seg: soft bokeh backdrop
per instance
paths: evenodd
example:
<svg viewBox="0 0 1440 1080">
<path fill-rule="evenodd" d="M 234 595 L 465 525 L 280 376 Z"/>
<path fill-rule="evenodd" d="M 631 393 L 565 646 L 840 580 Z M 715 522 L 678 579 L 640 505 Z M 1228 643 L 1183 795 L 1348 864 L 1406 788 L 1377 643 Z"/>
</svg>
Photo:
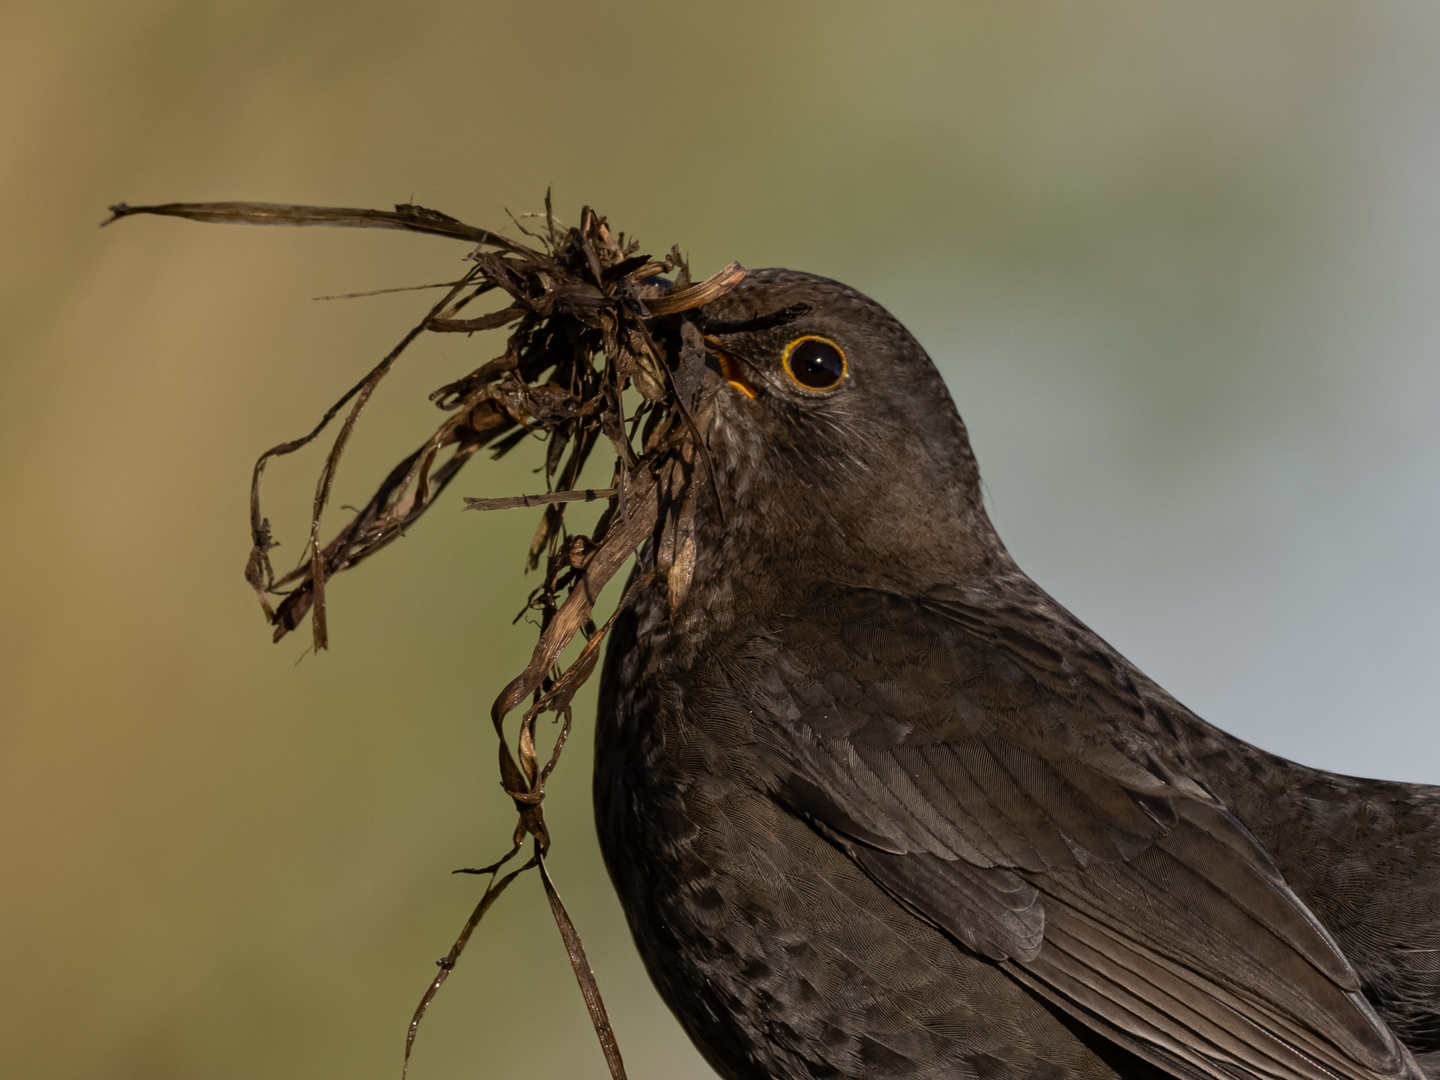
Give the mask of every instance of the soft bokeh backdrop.
<svg viewBox="0 0 1440 1080">
<path fill-rule="evenodd" d="M 1440 640 L 1440 11 L 1433 3 L 1222 2 L 650 3 L 6 0 L 0 44 L 0 478 L 8 507 L 0 555 L 0 1075 L 46 1078 L 396 1077 L 408 1014 L 479 891 L 447 871 L 494 856 L 511 822 L 494 777 L 486 704 L 527 653 L 531 629 L 509 625 L 529 585 L 515 571 L 533 519 L 459 514 L 459 496 L 526 489 L 532 462 L 478 463 L 408 539 L 332 587 L 332 652 L 303 658 L 299 636 L 273 647 L 243 580 L 247 472 L 258 450 L 298 433 L 410 325 L 421 297 L 314 303 L 313 295 L 441 280 L 458 269 L 464 245 L 395 233 L 243 229 L 144 218 L 97 231 L 106 203 L 238 198 L 379 207 L 412 199 L 484 225 L 536 207 L 551 184 L 562 216 L 590 201 L 657 251 L 680 241 L 702 274 L 728 261 L 809 269 L 850 281 L 892 308 L 941 364 L 973 433 L 1001 534 L 1037 580 L 1201 714 L 1267 748 L 1331 769 L 1440 783 L 1435 677 Z M 603 1065 L 536 881 L 527 877 L 493 911 L 422 1030 L 412 1076 L 602 1077 Z M 551 798 L 556 877 L 586 938 L 635 1080 L 709 1075 L 645 980 L 598 859 L 588 808 L 590 696 Z M 380 396 L 347 464 L 337 502 L 364 498 L 379 471 L 434 426 L 425 392 L 489 355 L 492 342 L 441 340 L 416 348 Z M 292 554 L 318 458 L 273 465 L 271 496 Z"/>
</svg>

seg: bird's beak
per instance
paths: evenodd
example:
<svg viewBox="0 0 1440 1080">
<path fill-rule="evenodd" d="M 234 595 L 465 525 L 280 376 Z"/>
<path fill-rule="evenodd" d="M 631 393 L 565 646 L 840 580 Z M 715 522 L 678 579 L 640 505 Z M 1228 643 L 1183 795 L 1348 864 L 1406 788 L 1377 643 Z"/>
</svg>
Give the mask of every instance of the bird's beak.
<svg viewBox="0 0 1440 1080">
<path fill-rule="evenodd" d="M 719 363 L 721 374 L 731 386 L 748 398 L 753 400 L 757 396 L 754 387 L 745 377 L 741 362 L 722 348 L 717 338 L 707 335 L 704 340 Z"/>
</svg>

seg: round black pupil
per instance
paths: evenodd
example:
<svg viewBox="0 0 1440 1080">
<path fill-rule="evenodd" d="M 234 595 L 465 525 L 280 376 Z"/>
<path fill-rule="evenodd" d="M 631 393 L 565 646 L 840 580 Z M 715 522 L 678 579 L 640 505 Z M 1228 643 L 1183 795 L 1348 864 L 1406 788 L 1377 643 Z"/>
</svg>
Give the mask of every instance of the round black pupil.
<svg viewBox="0 0 1440 1080">
<path fill-rule="evenodd" d="M 819 389 L 825 389 L 837 385 L 844 373 L 844 361 L 840 352 L 834 345 L 820 340 L 810 339 L 801 342 L 790 351 L 789 366 L 795 378 L 804 386 Z"/>
</svg>

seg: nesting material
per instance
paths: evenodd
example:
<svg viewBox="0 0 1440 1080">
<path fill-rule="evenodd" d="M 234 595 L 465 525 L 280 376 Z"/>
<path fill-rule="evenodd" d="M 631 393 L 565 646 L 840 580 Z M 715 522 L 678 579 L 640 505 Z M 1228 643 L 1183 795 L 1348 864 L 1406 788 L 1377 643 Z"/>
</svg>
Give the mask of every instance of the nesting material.
<svg viewBox="0 0 1440 1080">
<path fill-rule="evenodd" d="M 408 203 L 391 211 L 236 202 L 111 207 L 111 221 L 136 214 L 157 214 L 211 222 L 402 229 L 469 242 L 469 268 L 370 372 L 331 406 L 311 432 L 262 453 L 253 470 L 250 507 L 251 552 L 244 570 L 278 641 L 309 617 L 315 649 L 327 648 L 326 588 L 330 580 L 402 536 L 481 448 L 498 458 L 532 435 L 545 442 L 545 492 L 499 499 L 466 499 L 469 508 L 544 507 L 525 564 L 545 572 L 529 603 L 539 616 L 540 635 L 528 664 L 498 695 L 490 713 L 500 744 L 500 778 L 518 813 L 509 851 L 491 866 L 465 872 L 488 875 L 487 888 L 415 1011 L 406 1038 L 406 1066 L 422 1015 L 452 969 L 480 919 L 517 875 L 535 867 L 539 873 L 614 1079 L 624 1078 L 623 1064 L 581 942 L 544 863 L 552 842 L 543 817 L 544 789 L 570 733 L 572 697 L 594 670 L 609 622 L 597 628 L 591 616 L 600 593 L 642 542 L 652 540 L 672 597 L 683 595 L 694 567 L 693 481 L 704 482 L 704 449 L 689 414 L 705 365 L 705 346 L 695 310 L 733 288 L 746 273 L 736 262 L 696 283 L 677 247 L 657 260 L 609 229 L 605 219 L 586 207 L 574 229 L 557 225 L 548 197 L 535 232 L 517 223 L 523 242 Z M 508 328 L 504 352 L 430 395 L 446 416 L 431 435 L 387 474 L 369 501 L 326 541 L 320 523 L 348 440 L 375 390 L 408 346 L 424 333 L 470 333 Z M 266 462 L 308 446 L 344 413 L 318 476 L 304 558 L 293 570 L 277 575 L 269 558 L 275 543 L 260 500 Z M 601 446 L 615 458 L 611 485 L 599 491 L 575 487 L 590 456 Z M 599 500 L 607 505 L 590 534 L 569 531 L 564 511 L 571 502 Z M 561 721 L 554 748 L 541 764 L 535 722 L 547 712 Z M 504 720 L 523 705 L 514 751 L 508 741 Z M 470 315 L 472 304 L 496 293 L 502 305 L 486 314 Z M 585 641 L 574 661 L 562 666 L 561 654 L 578 633 Z M 502 875 L 501 871 L 525 849 L 529 840 L 530 859 Z M 639 405 L 626 415 L 626 388 L 638 390 Z"/>
</svg>

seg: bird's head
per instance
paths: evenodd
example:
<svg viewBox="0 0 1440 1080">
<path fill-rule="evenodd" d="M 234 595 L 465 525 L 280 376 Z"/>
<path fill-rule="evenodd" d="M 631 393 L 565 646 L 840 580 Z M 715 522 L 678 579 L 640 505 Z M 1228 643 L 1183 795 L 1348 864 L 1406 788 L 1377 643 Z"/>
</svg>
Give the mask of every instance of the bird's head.
<svg viewBox="0 0 1440 1080">
<path fill-rule="evenodd" d="M 882 584 L 890 570 L 913 587 L 932 575 L 953 578 L 963 563 L 993 556 L 998 544 L 981 505 L 978 471 L 963 424 L 938 370 L 915 338 L 879 304 L 839 282 L 790 270 L 752 270 L 739 286 L 701 312 L 710 374 L 695 410 L 715 473 L 728 543 L 756 543 L 782 557 L 789 553 L 823 575 Z"/>
</svg>

